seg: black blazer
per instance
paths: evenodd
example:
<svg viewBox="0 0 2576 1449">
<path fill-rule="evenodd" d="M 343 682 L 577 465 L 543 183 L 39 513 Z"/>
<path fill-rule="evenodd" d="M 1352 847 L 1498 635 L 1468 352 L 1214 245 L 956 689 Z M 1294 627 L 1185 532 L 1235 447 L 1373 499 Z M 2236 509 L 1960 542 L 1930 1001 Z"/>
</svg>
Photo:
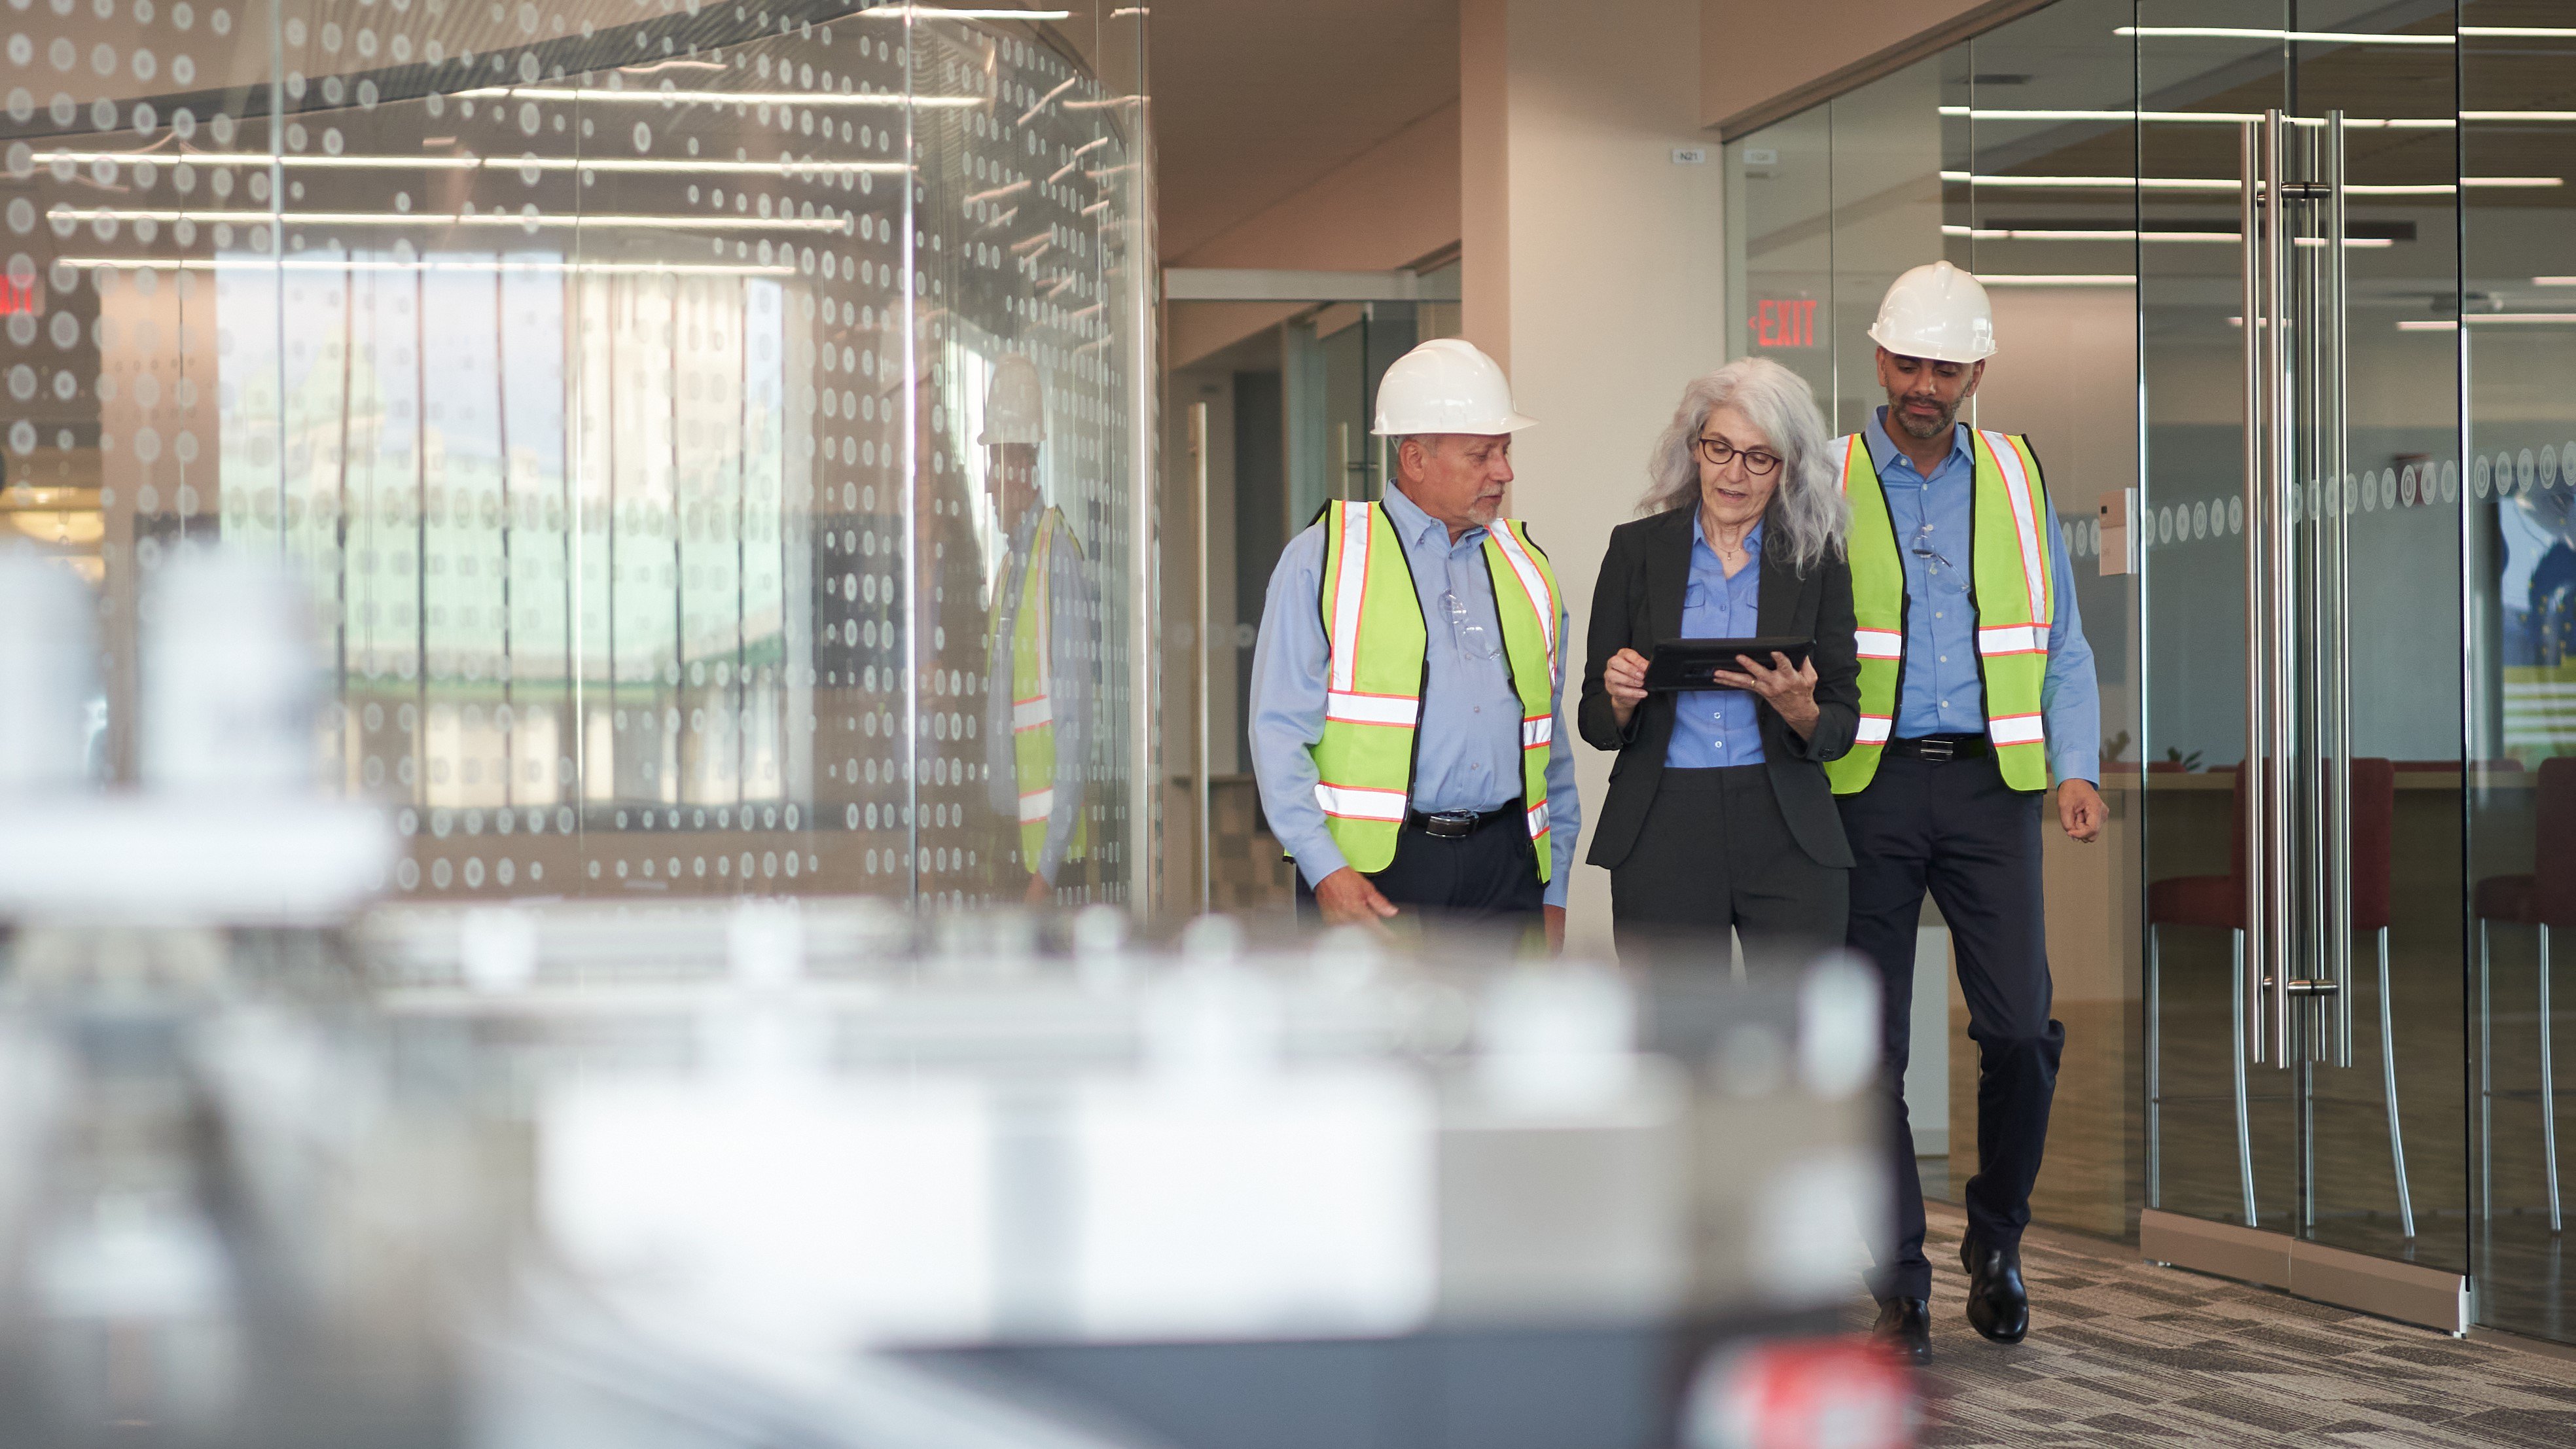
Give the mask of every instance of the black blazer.
<svg viewBox="0 0 2576 1449">
<path fill-rule="evenodd" d="M 1657 643 L 1680 635 L 1693 541 L 1693 503 L 1613 529 L 1593 599 L 1578 719 L 1581 735 L 1597 748 L 1620 752 L 1587 860 L 1613 870 L 1627 860 L 1655 798 L 1674 724 L 1677 695 L 1660 692 L 1647 696 L 1622 732 L 1604 683 L 1605 664 L 1624 646 L 1651 658 Z M 1767 636 L 1812 637 L 1819 719 L 1803 741 L 1757 696 L 1756 709 L 1770 782 L 1787 825 L 1800 847 L 1820 866 L 1849 867 L 1854 863 L 1822 764 L 1849 752 L 1858 728 L 1858 672 L 1851 580 L 1847 563 L 1837 555 L 1804 574 L 1798 571 L 1776 526 L 1766 526 L 1758 594 L 1758 632 Z"/>
</svg>

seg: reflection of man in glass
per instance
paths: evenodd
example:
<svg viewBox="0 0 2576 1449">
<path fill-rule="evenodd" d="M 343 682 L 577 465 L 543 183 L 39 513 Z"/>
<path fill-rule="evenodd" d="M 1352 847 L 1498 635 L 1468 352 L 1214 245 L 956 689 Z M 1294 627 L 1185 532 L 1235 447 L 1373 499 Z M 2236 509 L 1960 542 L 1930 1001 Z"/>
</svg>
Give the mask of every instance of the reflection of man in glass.
<svg viewBox="0 0 2576 1449">
<path fill-rule="evenodd" d="M 994 590 L 988 635 L 987 702 L 984 729 L 992 806 L 1006 820 L 1016 820 L 1016 842 L 1008 857 L 1026 877 L 1025 900 L 1046 903 L 1065 864 L 1085 859 L 1089 846 L 1083 780 L 1092 692 L 1088 663 L 1093 617 L 1078 544 L 1061 509 L 1045 506 L 1037 480 L 1038 455 L 1045 433 L 1042 385 L 1036 365 L 1022 354 L 999 359 L 986 401 L 980 444 L 987 450 L 987 486 L 1009 542 Z"/>
</svg>

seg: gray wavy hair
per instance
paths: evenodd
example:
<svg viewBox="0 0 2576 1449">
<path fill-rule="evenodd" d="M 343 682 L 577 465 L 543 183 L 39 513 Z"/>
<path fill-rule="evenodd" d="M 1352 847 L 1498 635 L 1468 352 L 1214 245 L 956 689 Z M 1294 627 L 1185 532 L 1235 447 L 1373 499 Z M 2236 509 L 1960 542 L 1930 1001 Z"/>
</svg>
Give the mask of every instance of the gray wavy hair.
<svg viewBox="0 0 2576 1449">
<path fill-rule="evenodd" d="M 1693 446 L 1711 412 L 1722 405 L 1734 407 L 1760 428 L 1783 457 L 1777 489 L 1766 515 L 1766 523 L 1788 546 L 1801 573 L 1843 549 L 1849 511 L 1829 456 L 1831 437 L 1806 381 L 1782 365 L 1759 357 L 1734 361 L 1687 383 L 1669 426 L 1658 439 L 1648 465 L 1649 485 L 1637 508 L 1643 516 L 1698 502 L 1701 478 Z"/>
</svg>

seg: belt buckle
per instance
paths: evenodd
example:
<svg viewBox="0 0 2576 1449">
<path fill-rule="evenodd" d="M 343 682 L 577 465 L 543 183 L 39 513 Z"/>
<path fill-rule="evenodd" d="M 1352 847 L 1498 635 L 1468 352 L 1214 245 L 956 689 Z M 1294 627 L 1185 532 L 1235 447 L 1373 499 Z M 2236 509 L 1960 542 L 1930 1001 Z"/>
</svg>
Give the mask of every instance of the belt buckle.
<svg viewBox="0 0 2576 1449">
<path fill-rule="evenodd" d="M 1957 741 L 1946 738 L 1923 738 L 1916 743 L 1920 757 L 1928 761 L 1943 762 L 1954 759 L 1958 756 Z"/>
<path fill-rule="evenodd" d="M 1456 811 L 1427 813 L 1424 817 L 1426 833 L 1436 838 L 1462 838 L 1472 832 L 1478 818 L 1474 812 Z"/>
</svg>

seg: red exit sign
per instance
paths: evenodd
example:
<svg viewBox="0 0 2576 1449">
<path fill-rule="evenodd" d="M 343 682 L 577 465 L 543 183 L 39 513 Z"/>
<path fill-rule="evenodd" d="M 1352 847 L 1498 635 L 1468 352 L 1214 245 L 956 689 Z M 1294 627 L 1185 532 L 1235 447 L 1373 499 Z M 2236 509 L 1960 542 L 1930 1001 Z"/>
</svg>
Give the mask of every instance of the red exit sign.
<svg viewBox="0 0 2576 1449">
<path fill-rule="evenodd" d="M 1753 331 L 1756 345 L 1767 348 L 1802 348 L 1815 346 L 1814 320 L 1818 302 L 1812 299 L 1758 300 L 1755 312 L 1747 324 Z"/>
<path fill-rule="evenodd" d="M 23 282 L 0 275 L 0 315 L 42 314 L 42 298 L 39 279 L 31 278 Z"/>
</svg>

